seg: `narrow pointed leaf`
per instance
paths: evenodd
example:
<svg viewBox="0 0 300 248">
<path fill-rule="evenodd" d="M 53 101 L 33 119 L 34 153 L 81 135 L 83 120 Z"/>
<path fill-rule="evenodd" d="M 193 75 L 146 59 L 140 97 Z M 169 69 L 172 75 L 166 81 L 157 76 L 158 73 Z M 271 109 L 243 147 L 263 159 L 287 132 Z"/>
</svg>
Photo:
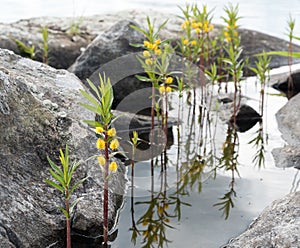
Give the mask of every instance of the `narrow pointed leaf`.
<svg viewBox="0 0 300 248">
<path fill-rule="evenodd" d="M 57 189 L 63 193 L 64 193 L 64 190 L 61 186 L 54 182 L 50 180 L 46 179 L 44 180 L 45 182 L 46 183 L 51 186 Z"/>
</svg>

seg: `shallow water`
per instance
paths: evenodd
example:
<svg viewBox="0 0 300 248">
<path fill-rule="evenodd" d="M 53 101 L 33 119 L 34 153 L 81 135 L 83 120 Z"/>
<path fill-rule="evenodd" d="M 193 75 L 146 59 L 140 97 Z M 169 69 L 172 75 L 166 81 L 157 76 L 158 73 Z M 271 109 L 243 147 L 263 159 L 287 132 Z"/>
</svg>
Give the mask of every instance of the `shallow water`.
<svg viewBox="0 0 300 248">
<path fill-rule="evenodd" d="M 220 202 L 220 198 L 230 190 L 231 174 L 218 169 L 216 178 L 207 170 L 202 177 L 202 190 L 198 192 L 197 186 L 192 189 L 185 187 L 189 195 L 178 196 L 180 200 L 192 206 L 182 206 L 181 211 L 182 216 L 180 221 L 176 218 L 171 218 L 169 223 L 174 229 L 166 227 L 166 238 L 171 241 L 169 247 L 204 247 L 209 248 L 220 247 L 225 244 L 232 238 L 243 232 L 259 213 L 274 200 L 283 196 L 295 190 L 293 180 L 300 181 L 296 169 L 292 168 L 284 169 L 275 167 L 271 152 L 274 147 L 281 147 L 285 144 L 278 130 L 275 114 L 287 101 L 285 97 L 275 95 L 277 91 L 271 88 L 267 88 L 267 106 L 273 106 L 266 109 L 263 123 L 268 139 L 265 156 L 265 166 L 259 169 L 252 161 L 256 151 L 248 142 L 254 138 L 260 124 L 257 124 L 245 133 L 238 133 L 239 143 L 238 171 L 240 176 L 235 173 L 234 188 L 237 196 L 233 198 L 234 206 L 230 211 L 229 217 L 226 221 L 222 213 L 214 204 Z M 150 162 L 141 162 L 136 164 L 135 180 L 134 217 L 136 221 L 146 213 L 148 204 L 136 204 L 136 202 L 150 201 L 150 183 L 151 179 L 149 175 Z M 112 247 L 133 247 L 130 229 L 132 225 L 130 186 L 127 194 L 126 201 L 120 215 L 118 226 L 118 234 L 116 240 L 112 243 Z M 166 201 L 171 196 L 175 197 L 176 186 L 175 182 L 177 177 L 176 168 L 178 147 L 177 138 L 177 128 L 173 127 L 174 143 L 168 151 L 168 164 L 166 194 Z M 259 104 L 258 89 L 255 85 L 255 78 L 250 78 L 243 82 L 242 92 L 250 99 L 246 102 L 257 111 Z M 220 121 L 213 142 L 216 149 L 216 154 L 220 157 L 220 151 L 226 136 L 227 125 Z M 161 177 L 160 172 L 160 166 L 155 171 L 155 192 L 159 191 Z M 185 144 L 186 140 L 180 145 L 183 149 L 180 158 L 181 164 L 187 151 Z M 141 231 L 136 247 L 141 247 L 143 236 Z M 170 215 L 174 215 L 174 206 L 170 205 L 167 211 Z M 177 109 L 174 103 L 170 116 L 176 116 Z M 189 113 L 185 108 L 182 120 L 187 121 Z M 137 224 L 138 230 L 145 230 L 145 226 Z M 192 146 L 197 146 L 196 139 L 192 139 Z M 130 180 L 130 170 L 128 176 Z"/>
</svg>

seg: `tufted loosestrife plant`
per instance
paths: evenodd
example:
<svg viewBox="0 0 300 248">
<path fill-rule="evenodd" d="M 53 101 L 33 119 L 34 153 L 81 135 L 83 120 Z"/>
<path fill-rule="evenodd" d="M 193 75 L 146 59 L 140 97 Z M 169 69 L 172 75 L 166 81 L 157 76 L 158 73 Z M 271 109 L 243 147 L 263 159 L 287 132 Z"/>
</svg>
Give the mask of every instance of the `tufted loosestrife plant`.
<svg viewBox="0 0 300 248">
<path fill-rule="evenodd" d="M 116 172 L 118 168 L 118 164 L 113 158 L 117 151 L 119 144 L 116 129 L 111 126 L 115 119 L 111 109 L 113 100 L 113 89 L 110 82 L 110 79 L 103 76 L 99 75 L 100 81 L 100 86 L 95 86 L 88 78 L 87 81 L 89 85 L 96 97 L 96 98 L 90 94 L 86 91 L 80 90 L 81 93 L 89 103 L 81 103 L 82 106 L 98 115 L 100 120 L 99 121 L 89 120 L 85 120 L 86 123 L 94 127 L 95 132 L 99 137 L 96 142 L 96 148 L 98 149 L 99 153 L 97 157 L 98 163 L 101 168 L 103 172 L 104 180 L 103 212 L 103 230 L 104 244 L 106 245 L 108 241 L 108 181 L 111 175 Z"/>
</svg>

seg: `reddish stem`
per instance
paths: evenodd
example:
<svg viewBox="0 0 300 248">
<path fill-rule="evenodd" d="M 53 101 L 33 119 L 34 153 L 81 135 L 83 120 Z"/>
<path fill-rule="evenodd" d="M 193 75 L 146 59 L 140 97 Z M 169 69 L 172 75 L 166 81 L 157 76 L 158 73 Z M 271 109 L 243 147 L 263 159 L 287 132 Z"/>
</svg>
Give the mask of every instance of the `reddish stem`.
<svg viewBox="0 0 300 248">
<path fill-rule="evenodd" d="M 66 219 L 66 230 L 67 228 L 66 233 L 67 231 L 66 236 L 67 246 L 65 247 L 70 248 L 71 248 L 71 236 L 70 219 L 70 215 L 69 208 L 70 210 L 69 203 L 69 193 L 67 188 L 66 193 L 66 200 L 65 202 L 66 206 L 66 210 L 69 216 Z"/>
<path fill-rule="evenodd" d="M 105 145 L 105 157 L 106 161 L 104 171 L 104 191 L 103 210 L 103 229 L 104 243 L 107 243 L 108 241 L 108 178 L 107 180 L 108 175 L 109 159 L 108 144 L 107 140 L 108 140 L 107 130 L 107 126 L 105 126 L 105 139 L 104 137 Z"/>
</svg>

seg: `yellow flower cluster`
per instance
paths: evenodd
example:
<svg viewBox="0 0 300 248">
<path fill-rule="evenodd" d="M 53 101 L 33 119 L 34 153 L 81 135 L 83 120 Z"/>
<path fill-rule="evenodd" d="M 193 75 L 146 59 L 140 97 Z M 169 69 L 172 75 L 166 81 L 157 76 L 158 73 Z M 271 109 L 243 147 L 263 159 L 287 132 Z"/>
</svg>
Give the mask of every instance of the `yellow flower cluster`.
<svg viewBox="0 0 300 248">
<path fill-rule="evenodd" d="M 112 137 L 116 136 L 116 129 L 114 128 L 112 128 L 108 130 L 107 133 L 108 136 Z"/>
<path fill-rule="evenodd" d="M 104 131 L 103 127 L 96 127 L 95 130 L 95 132 L 99 134 L 103 132 L 104 132 Z"/>
<path fill-rule="evenodd" d="M 97 157 L 98 162 L 100 166 L 104 166 L 106 162 L 106 159 L 101 155 Z"/>
<path fill-rule="evenodd" d="M 109 166 L 109 170 L 112 172 L 116 172 L 118 168 L 118 164 L 114 161 L 110 163 Z"/>
<path fill-rule="evenodd" d="M 204 33 L 208 33 L 214 29 L 214 25 L 213 24 L 209 24 L 208 20 L 204 21 L 203 23 L 201 22 L 197 22 L 196 20 L 192 20 L 192 22 L 188 21 L 190 20 L 186 20 L 182 23 L 181 28 L 184 29 L 185 29 L 191 25 L 191 26 L 195 31 L 197 34 L 201 33 L 202 30 Z"/>
<path fill-rule="evenodd" d="M 161 95 L 162 94 L 166 92 L 168 93 L 172 91 L 172 88 L 169 86 L 168 85 L 172 84 L 173 80 L 173 78 L 171 77 L 167 77 L 164 82 L 164 84 L 159 87 L 159 91 Z"/>
<path fill-rule="evenodd" d="M 96 143 L 96 145 L 97 149 L 102 150 L 106 149 L 105 148 L 105 141 L 103 139 L 99 138 Z"/>
<path fill-rule="evenodd" d="M 101 138 L 98 138 L 96 145 L 97 149 L 101 150 L 105 150 L 105 145 L 106 145 L 105 141 Z M 116 150 L 119 146 L 119 144 L 118 139 L 113 139 L 110 143 L 109 147 L 111 148 L 109 149 Z M 114 128 L 112 128 L 107 131 L 107 135 L 110 137 L 115 137 L 116 135 L 116 129 Z M 96 127 L 95 130 L 96 133 L 100 133 L 104 132 L 103 128 L 101 127 Z M 99 157 L 98 159 L 100 159 Z M 100 162 L 99 163 L 100 165 Z"/>
<path fill-rule="evenodd" d="M 110 149 L 115 150 L 119 147 L 119 143 L 117 139 L 115 139 L 111 141 L 110 145 Z"/>
<path fill-rule="evenodd" d="M 238 37 L 238 32 L 236 31 L 237 27 L 237 25 L 235 21 L 233 24 L 231 24 L 227 25 L 226 30 L 225 32 L 224 30 L 224 34 L 226 42 L 228 42 L 233 41 L 231 40 L 235 38 Z"/>
<path fill-rule="evenodd" d="M 187 46 L 188 45 L 196 46 L 197 45 L 197 41 L 195 40 L 193 40 L 189 42 L 189 40 L 185 39 L 183 40 L 183 44 Z"/>
<path fill-rule="evenodd" d="M 149 49 L 150 50 L 154 51 L 155 56 L 156 55 L 160 55 L 162 52 L 160 48 L 159 50 L 159 45 L 161 44 L 161 40 L 159 39 L 157 39 L 154 43 L 148 42 L 150 41 L 145 41 L 143 42 L 145 47 Z M 149 51 L 145 50 L 143 53 L 144 57 L 150 57 L 151 55 Z"/>
</svg>

